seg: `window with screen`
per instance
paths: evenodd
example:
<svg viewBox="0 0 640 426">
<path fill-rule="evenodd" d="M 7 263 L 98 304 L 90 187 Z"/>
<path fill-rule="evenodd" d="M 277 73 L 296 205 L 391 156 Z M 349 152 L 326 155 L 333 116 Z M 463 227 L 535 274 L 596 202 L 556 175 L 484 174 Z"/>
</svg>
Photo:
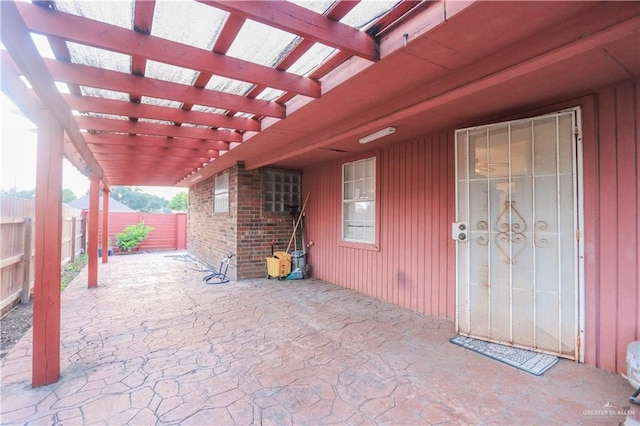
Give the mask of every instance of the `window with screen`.
<svg viewBox="0 0 640 426">
<path fill-rule="evenodd" d="M 376 161 L 375 157 L 343 164 L 343 192 L 342 213 L 342 241 L 375 244 L 375 233 Z"/>
</svg>

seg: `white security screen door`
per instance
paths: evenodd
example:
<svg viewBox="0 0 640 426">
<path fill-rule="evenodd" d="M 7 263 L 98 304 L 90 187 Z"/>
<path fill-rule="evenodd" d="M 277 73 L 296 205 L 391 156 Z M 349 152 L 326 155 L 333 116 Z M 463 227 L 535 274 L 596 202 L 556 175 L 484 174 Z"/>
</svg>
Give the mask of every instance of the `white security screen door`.
<svg viewBox="0 0 640 426">
<path fill-rule="evenodd" d="M 457 241 L 457 310 L 456 327 L 460 334 L 515 346 L 529 348 L 573 359 L 580 359 L 580 278 L 581 274 L 579 221 L 581 216 L 579 187 L 579 109 L 539 117 L 460 130 L 456 132 L 456 221 L 453 225 L 453 236 Z"/>
</svg>

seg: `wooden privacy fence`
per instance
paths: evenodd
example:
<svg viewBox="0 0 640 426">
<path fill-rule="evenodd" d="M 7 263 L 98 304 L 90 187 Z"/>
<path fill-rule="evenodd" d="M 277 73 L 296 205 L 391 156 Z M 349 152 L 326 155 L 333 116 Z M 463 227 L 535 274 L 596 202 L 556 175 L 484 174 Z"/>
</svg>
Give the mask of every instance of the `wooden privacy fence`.
<svg viewBox="0 0 640 426">
<path fill-rule="evenodd" d="M 2 314 L 18 303 L 28 303 L 33 288 L 34 266 L 33 262 L 35 202 L 31 200 L 13 197 L 0 196 L 0 310 Z M 83 251 L 84 247 L 82 215 L 82 211 L 62 205 L 62 245 L 61 266 L 72 260 Z"/>
<path fill-rule="evenodd" d="M 147 239 L 141 243 L 138 249 L 140 251 L 181 250 L 186 249 L 186 231 L 187 217 L 185 213 L 167 214 L 163 214 L 132 212 L 109 212 L 109 241 L 115 252 L 117 252 L 116 242 L 117 242 L 116 234 L 122 232 L 125 227 L 143 222 L 146 226 L 150 226 L 154 228 Z M 102 244 L 102 214 L 99 217 L 99 234 L 98 243 Z"/>
</svg>

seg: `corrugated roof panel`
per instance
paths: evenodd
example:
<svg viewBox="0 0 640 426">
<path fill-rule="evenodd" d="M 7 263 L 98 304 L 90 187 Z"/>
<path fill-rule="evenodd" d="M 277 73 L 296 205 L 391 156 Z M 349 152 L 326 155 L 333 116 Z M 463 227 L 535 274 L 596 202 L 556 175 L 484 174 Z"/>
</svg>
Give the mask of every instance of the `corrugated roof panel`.
<svg viewBox="0 0 640 426">
<path fill-rule="evenodd" d="M 338 50 L 320 43 L 315 43 L 312 47 L 293 64 L 287 71 L 298 75 L 305 76 L 309 74 L 329 57 Z"/>
<path fill-rule="evenodd" d="M 246 95 L 254 86 L 254 84 L 240 81 L 218 76 L 213 76 L 209 81 L 205 87 L 207 89 L 219 91 L 239 95 Z"/>
<path fill-rule="evenodd" d="M 88 96 L 119 100 L 124 100 L 129 101 L 129 94 L 121 92 L 114 91 L 85 86 L 80 86 L 81 91 L 83 95 Z"/>
<path fill-rule="evenodd" d="M 193 111 L 204 112 L 208 113 L 221 114 L 226 114 L 227 110 L 205 106 L 194 104 L 192 108 Z"/>
<path fill-rule="evenodd" d="M 328 9 L 337 2 L 334 0 L 314 1 L 306 0 L 287 0 L 307 9 L 315 12 L 321 14 L 325 14 Z"/>
<path fill-rule="evenodd" d="M 67 41 L 66 43 L 70 54 L 71 61 L 74 63 L 130 74 L 131 72 L 131 56 L 124 54 Z"/>
<path fill-rule="evenodd" d="M 398 4 L 402 2 L 397 0 L 395 1 L 366 0 L 359 3 L 346 15 L 339 21 L 355 28 L 361 29 L 365 27 L 370 23 L 391 10 Z"/>
<path fill-rule="evenodd" d="M 146 77 L 148 77 L 170 82 L 178 83 L 188 85 L 193 85 L 197 77 L 198 72 L 194 70 L 167 64 L 149 60 L 147 60 L 145 74 Z"/>
<path fill-rule="evenodd" d="M 124 117 L 124 116 L 110 114 L 96 113 L 91 112 L 87 113 L 82 112 L 84 113 L 80 113 L 80 115 L 88 116 L 89 117 L 102 118 L 120 120 L 128 120 L 128 117 Z"/>
<path fill-rule="evenodd" d="M 63 1 L 55 1 L 54 4 L 55 9 L 68 13 L 80 16 L 129 29 L 133 29 L 133 22 L 134 0 L 120 0 L 114 3 L 113 1 L 77 1 L 65 0 Z"/>
<path fill-rule="evenodd" d="M 255 98 L 269 101 L 273 101 L 277 99 L 285 93 L 284 91 L 277 89 L 268 88 L 264 90 Z"/>
<path fill-rule="evenodd" d="M 184 127 L 197 128 L 211 129 L 211 126 L 203 125 L 188 123 L 182 123 L 183 128 Z"/>
<path fill-rule="evenodd" d="M 152 35 L 207 50 L 211 50 L 216 39 L 229 13 L 197 2 L 173 1 L 158 1 L 155 6 L 153 23 L 151 31 Z"/>
<path fill-rule="evenodd" d="M 227 53 L 230 56 L 266 66 L 274 66 L 280 59 L 294 48 L 298 43 L 297 36 L 275 28 L 247 19 Z"/>
<path fill-rule="evenodd" d="M 151 119 L 143 118 L 139 118 L 138 120 L 139 122 L 143 122 L 155 124 L 172 125 L 170 126 L 174 125 L 174 122 L 162 120 Z"/>
<path fill-rule="evenodd" d="M 175 101 L 159 99 L 151 97 L 145 96 L 141 96 L 141 103 L 144 104 L 153 105 L 172 108 L 178 108 L 176 109 L 182 108 L 183 103 Z"/>
</svg>

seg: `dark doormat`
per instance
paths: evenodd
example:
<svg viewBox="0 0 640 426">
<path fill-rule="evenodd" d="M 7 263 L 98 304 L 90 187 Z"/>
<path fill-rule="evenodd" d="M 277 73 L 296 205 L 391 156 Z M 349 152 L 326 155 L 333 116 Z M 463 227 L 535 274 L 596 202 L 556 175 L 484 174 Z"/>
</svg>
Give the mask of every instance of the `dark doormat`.
<svg viewBox="0 0 640 426">
<path fill-rule="evenodd" d="M 494 343 L 459 335 L 451 339 L 450 342 L 497 360 L 537 376 L 541 376 L 545 372 L 559 362 L 559 357 L 504 345 Z"/>
</svg>

